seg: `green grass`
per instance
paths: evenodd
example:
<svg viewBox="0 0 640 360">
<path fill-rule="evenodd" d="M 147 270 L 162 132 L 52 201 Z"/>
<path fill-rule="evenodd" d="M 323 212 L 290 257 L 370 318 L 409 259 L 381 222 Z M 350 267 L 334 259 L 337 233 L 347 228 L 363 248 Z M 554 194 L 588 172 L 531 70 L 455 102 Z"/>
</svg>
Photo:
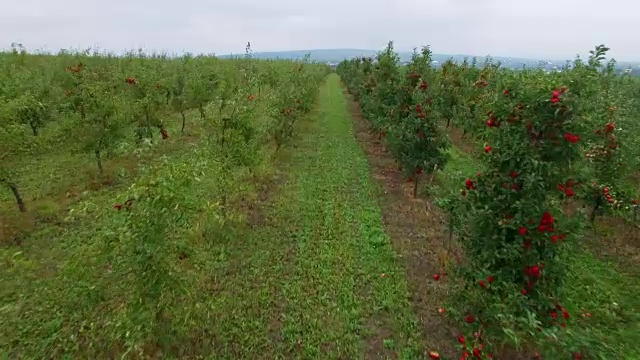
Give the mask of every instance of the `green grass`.
<svg viewBox="0 0 640 360">
<path fill-rule="evenodd" d="M 21 244 L 0 244 L 0 278 L 3 284 L 0 290 L 0 359 L 5 354 L 8 358 L 89 357 L 99 355 L 109 358 L 117 345 L 126 341 L 123 335 L 137 332 L 130 325 L 124 310 L 129 290 L 130 269 L 118 269 L 119 263 L 126 264 L 122 257 L 113 259 L 114 255 L 129 255 L 121 251 L 118 237 L 122 235 L 122 215 L 111 208 L 114 203 L 122 202 L 130 195 L 129 186 L 140 179 L 141 175 L 148 166 L 154 171 L 163 167 L 161 155 L 170 163 L 193 163 L 192 150 L 195 144 L 177 136 L 170 142 L 159 143 L 148 149 L 143 157 L 130 159 L 115 158 L 107 161 L 106 168 L 114 171 L 126 165 L 128 171 L 122 172 L 112 184 L 91 189 L 90 185 L 81 183 L 92 179 L 87 162 L 73 162 L 82 155 L 53 154 L 50 161 L 38 162 L 36 158 L 26 161 L 21 173 L 20 182 L 29 210 L 28 214 L 17 214 L 12 201 L 1 203 L 0 214 L 12 221 L 24 216 L 24 223 L 9 223 L 25 231 Z M 72 192 L 79 191 L 66 200 L 65 188 Z M 51 185 L 38 191 L 38 183 Z M 207 189 L 198 188 L 192 192 L 198 194 Z M 207 182 L 203 185 L 212 186 L 215 182 Z"/>
<path fill-rule="evenodd" d="M 599 355 L 601 359 L 640 359 L 640 284 L 637 279 L 638 271 L 633 275 L 622 274 L 617 268 L 617 264 L 600 261 L 587 249 L 579 249 L 564 257 L 568 260 L 568 278 L 566 279 L 567 307 L 574 316 L 570 336 L 572 341 L 585 347 L 590 353 Z M 582 316 L 591 313 L 590 317 Z"/>
<path fill-rule="evenodd" d="M 136 301 L 136 274 L 131 271 L 130 248 L 121 239 L 122 217 L 109 207 L 127 196 L 127 184 L 84 194 L 63 218 L 61 226 L 42 226 L 32 231 L 21 248 L 0 247 L 2 287 L 0 291 L 0 354 L 12 358 L 97 358 L 159 356 L 170 358 L 191 357 L 218 359 L 258 358 L 279 359 L 287 358 L 348 359 L 383 358 L 421 359 L 423 343 L 409 302 L 405 274 L 382 227 L 381 211 L 376 202 L 379 189 L 373 185 L 365 155 L 355 140 L 345 98 L 338 77 L 332 74 L 321 88 L 316 108 L 310 117 L 299 124 L 300 135 L 294 148 L 285 148 L 276 182 L 281 182 L 255 214 L 221 222 L 209 204 L 218 185 L 214 154 L 210 165 L 200 165 L 201 157 L 191 154 L 192 145 L 167 154 L 167 162 L 181 167 L 203 166 L 204 176 L 183 192 L 200 212 L 191 222 L 171 234 L 168 252 L 170 275 L 177 285 L 162 294 L 170 326 L 162 330 L 162 338 L 148 338 L 150 324 L 132 316 Z M 248 199 L 259 197 L 243 173 L 233 178 Z M 155 168 L 153 178 L 162 179 L 166 170 L 161 164 Z M 42 180 L 35 175 L 24 174 L 30 185 Z M 259 174 L 273 175 L 273 168 L 265 167 Z M 177 260 L 182 252 L 189 254 L 186 260 Z"/>
<path fill-rule="evenodd" d="M 352 134 L 352 125 L 338 78 L 333 74 L 321 89 L 318 107 L 311 120 L 303 125 L 300 141 L 284 171 L 288 179 L 266 211 L 267 225 L 228 245 L 229 258 L 238 259 L 231 277 L 221 278 L 220 286 L 224 296 L 218 297 L 215 317 L 218 323 L 217 335 L 224 344 L 237 343 L 237 348 L 226 348 L 217 354 L 222 358 L 290 358 L 355 359 L 367 357 L 367 346 L 374 342 L 382 343 L 388 355 L 395 354 L 403 358 L 417 358 L 420 352 L 416 323 L 407 300 L 407 289 L 403 271 L 399 268 L 388 238 L 382 227 L 380 210 L 375 203 L 376 191 L 369 177 L 368 163 Z"/>
<path fill-rule="evenodd" d="M 98 182 L 97 176 L 98 170 L 93 153 L 82 149 L 80 140 L 69 141 L 69 137 L 80 136 L 73 133 L 64 140 L 57 142 L 61 136 L 76 119 L 61 119 L 43 128 L 38 138 L 25 133 L 25 141 L 31 141 L 32 150 L 27 151 L 10 166 L 17 174 L 13 179 L 19 186 L 27 201 L 55 197 L 68 191 L 86 188 L 88 183 Z M 153 143 L 137 146 L 133 138 L 135 127 L 130 127 L 131 136 L 123 138 L 120 144 L 104 154 L 103 159 L 107 180 L 111 183 L 125 183 L 133 178 L 132 173 L 139 166 L 154 162 L 160 155 L 184 149 L 188 138 L 183 138 L 180 134 L 180 114 L 166 114 L 166 127 L 171 135 L 170 141 L 162 141 L 155 128 Z M 186 134 L 193 134 L 201 131 L 200 118 L 196 111 L 190 110 L 187 114 Z M 0 202 L 12 202 L 14 196 L 3 187 L 0 191 Z"/>
</svg>

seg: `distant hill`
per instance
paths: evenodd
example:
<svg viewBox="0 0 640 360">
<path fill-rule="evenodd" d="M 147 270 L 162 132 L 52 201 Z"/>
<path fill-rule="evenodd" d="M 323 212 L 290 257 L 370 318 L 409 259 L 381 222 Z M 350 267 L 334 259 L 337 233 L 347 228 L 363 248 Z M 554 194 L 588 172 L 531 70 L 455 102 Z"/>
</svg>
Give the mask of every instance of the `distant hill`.
<svg viewBox="0 0 640 360">
<path fill-rule="evenodd" d="M 313 50 L 303 50 L 270 52 L 261 52 L 253 53 L 253 58 L 264 59 L 302 59 L 306 54 L 310 54 L 311 61 L 338 63 L 346 59 L 351 59 L 357 57 L 374 57 L 378 54 L 379 50 L 353 49 L 315 49 Z M 494 61 L 499 61 L 503 63 L 524 64 L 531 66 L 537 65 L 541 60 L 512 58 L 494 57 Z M 432 57 L 434 61 L 443 62 L 452 58 L 455 62 L 460 62 L 467 58 L 470 60 L 475 56 L 471 55 L 461 55 L 433 54 Z M 402 62 L 410 61 L 413 52 L 397 52 Z M 218 56 L 222 58 L 227 58 L 239 56 L 244 56 L 244 54 L 230 54 Z M 479 61 L 483 61 L 484 56 L 477 56 Z M 556 62 L 562 66 L 565 62 Z"/>
<path fill-rule="evenodd" d="M 345 59 L 349 59 L 361 56 L 374 56 L 380 51 L 374 50 L 350 49 L 318 49 L 316 50 L 301 50 L 289 51 L 267 52 L 261 52 L 253 53 L 252 56 L 259 59 L 302 59 L 307 54 L 311 54 L 311 60 L 321 62 L 339 62 Z M 230 54 L 228 55 L 221 55 L 220 58 L 226 58 L 238 56 L 242 56 L 245 54 Z"/>
<path fill-rule="evenodd" d="M 253 53 L 253 58 L 264 59 L 290 59 L 295 60 L 304 58 L 305 54 L 309 54 L 312 61 L 331 63 L 338 63 L 343 60 L 358 57 L 373 57 L 380 51 L 376 50 L 356 49 L 314 49 L 312 50 L 303 50 Z M 518 69 L 524 66 L 529 67 L 543 67 L 550 70 L 554 68 L 560 68 L 566 64 L 566 61 L 539 59 L 515 58 L 492 56 L 493 62 L 500 62 L 503 67 Z M 462 62 L 466 57 L 471 61 L 476 56 L 479 63 L 484 61 L 485 56 L 472 55 L 448 54 L 432 54 L 433 60 L 441 63 L 451 58 L 454 62 Z M 616 67 L 621 71 L 629 67 L 633 69 L 634 74 L 640 74 L 640 62 L 619 62 Z M 410 61 L 412 52 L 397 52 L 402 62 Z M 221 58 L 227 58 L 239 56 L 243 56 L 245 54 L 229 54 L 218 56 Z"/>
</svg>

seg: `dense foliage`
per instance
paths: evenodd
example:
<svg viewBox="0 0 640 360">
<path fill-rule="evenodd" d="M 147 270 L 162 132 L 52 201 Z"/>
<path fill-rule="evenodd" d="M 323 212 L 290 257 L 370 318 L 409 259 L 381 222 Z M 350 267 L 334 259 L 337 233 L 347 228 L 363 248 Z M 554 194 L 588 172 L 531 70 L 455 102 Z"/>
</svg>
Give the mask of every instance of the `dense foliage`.
<svg viewBox="0 0 640 360">
<path fill-rule="evenodd" d="M 639 188 L 632 180 L 640 170 L 640 128 L 636 120 L 640 112 L 639 81 L 633 78 L 615 74 L 613 61 L 604 64 L 607 47 L 597 46 L 586 62 L 578 58 L 561 71 L 549 73 L 539 69 L 506 70 L 488 60 L 481 66 L 465 61 L 459 64 L 449 61 L 438 68 L 432 67 L 428 49 L 416 54 L 409 65 L 402 67 L 391 43 L 375 58 L 358 58 L 342 62 L 337 68 L 349 90 L 360 104 L 374 131 L 379 132 L 401 167 L 409 174 L 446 165 L 447 151 L 446 129 L 461 130 L 470 143 L 478 144 L 477 174 L 467 177 L 457 194 L 445 201 L 451 220 L 451 227 L 465 252 L 465 261 L 456 269 L 453 301 L 448 312 L 459 322 L 461 357 L 489 358 L 503 347 L 535 344 L 552 358 L 560 358 L 571 351 L 576 359 L 586 354 L 608 356 L 606 345 L 585 344 L 574 337 L 562 335 L 571 318 L 569 310 L 563 306 L 565 263 L 581 235 L 582 227 L 603 211 L 637 222 Z M 577 201 L 589 204 L 587 211 L 575 211 Z"/>
<path fill-rule="evenodd" d="M 295 134 L 295 123 L 308 113 L 329 67 L 308 61 L 278 61 L 252 60 L 250 47 L 244 57 L 225 61 L 211 56 L 184 56 L 180 58 L 133 53 L 122 56 L 83 53 L 29 54 L 17 47 L 11 52 L 0 54 L 0 228 L 3 304 L 0 313 L 0 346 L 8 357 L 60 357 L 66 355 L 107 357 L 110 351 L 151 357 L 157 347 L 165 350 L 190 336 L 192 318 L 206 318 L 206 307 L 185 309 L 180 305 L 186 295 L 198 302 L 208 295 L 197 288 L 206 282 L 191 266 L 202 267 L 211 241 L 217 241 L 218 230 L 242 219 L 243 214 L 231 202 L 247 195 L 276 150 L 287 145 Z M 84 158 L 92 160 L 94 178 L 84 178 Z M 62 187 L 56 191 L 37 190 L 49 183 Z M 169 155 L 163 148 L 178 149 Z M 181 262 L 190 257 L 192 266 Z M 112 162 L 126 166 L 110 167 Z"/>
</svg>

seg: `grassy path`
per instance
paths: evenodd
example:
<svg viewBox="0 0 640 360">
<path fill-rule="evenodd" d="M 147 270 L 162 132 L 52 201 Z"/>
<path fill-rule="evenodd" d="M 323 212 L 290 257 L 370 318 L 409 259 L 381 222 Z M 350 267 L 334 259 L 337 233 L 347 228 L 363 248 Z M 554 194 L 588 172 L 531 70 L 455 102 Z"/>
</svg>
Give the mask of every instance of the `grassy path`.
<svg viewBox="0 0 640 360">
<path fill-rule="evenodd" d="M 416 322 L 407 298 L 408 294 L 404 271 L 400 269 L 389 239 L 382 228 L 381 211 L 376 202 L 377 189 L 370 178 L 367 158 L 355 140 L 346 101 L 337 75 L 330 75 L 321 89 L 316 111 L 303 126 L 300 139 L 284 169 L 287 180 L 264 210 L 265 221 L 241 240 L 236 239 L 228 244 L 229 273 L 220 279 L 217 311 L 211 318 L 216 320 L 217 355 L 227 358 L 381 359 L 390 358 L 414 359 L 423 357 Z"/>
</svg>

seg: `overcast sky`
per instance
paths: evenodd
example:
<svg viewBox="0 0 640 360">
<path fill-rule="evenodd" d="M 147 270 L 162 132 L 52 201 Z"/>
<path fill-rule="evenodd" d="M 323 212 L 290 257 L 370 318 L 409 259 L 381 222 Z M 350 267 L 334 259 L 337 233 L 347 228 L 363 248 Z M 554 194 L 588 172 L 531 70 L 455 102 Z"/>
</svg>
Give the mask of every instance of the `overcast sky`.
<svg viewBox="0 0 640 360">
<path fill-rule="evenodd" d="M 0 0 L 0 47 L 6 48 L 13 42 L 23 43 L 28 49 L 48 49 L 97 47 L 118 52 L 127 49 L 165 50 L 172 52 L 216 53 L 243 52 L 246 42 L 250 41 L 255 52 L 266 51 L 338 48 L 382 49 L 389 40 L 394 40 L 398 51 L 402 51 L 429 44 L 435 53 L 546 58 L 558 59 L 573 58 L 576 53 L 585 54 L 596 45 L 603 43 L 612 48 L 611 55 L 619 60 L 640 61 L 640 0 L 559 0 L 555 1 L 523 0 L 215 0 Z"/>
</svg>

